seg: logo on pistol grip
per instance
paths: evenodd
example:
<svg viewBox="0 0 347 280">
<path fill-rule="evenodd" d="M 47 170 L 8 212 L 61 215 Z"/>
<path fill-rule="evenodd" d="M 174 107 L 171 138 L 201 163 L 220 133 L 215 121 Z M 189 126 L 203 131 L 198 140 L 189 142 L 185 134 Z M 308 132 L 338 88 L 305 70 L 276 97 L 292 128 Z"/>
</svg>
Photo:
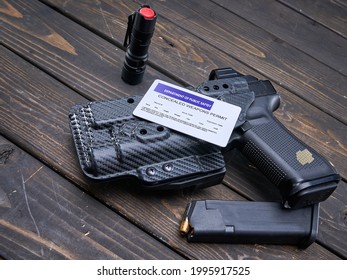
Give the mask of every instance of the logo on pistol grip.
<svg viewBox="0 0 347 280">
<path fill-rule="evenodd" d="M 312 154 L 308 149 L 303 149 L 305 150 L 300 150 L 296 152 L 296 158 L 301 165 L 303 165 L 311 163 L 314 161 L 314 158 Z"/>
</svg>

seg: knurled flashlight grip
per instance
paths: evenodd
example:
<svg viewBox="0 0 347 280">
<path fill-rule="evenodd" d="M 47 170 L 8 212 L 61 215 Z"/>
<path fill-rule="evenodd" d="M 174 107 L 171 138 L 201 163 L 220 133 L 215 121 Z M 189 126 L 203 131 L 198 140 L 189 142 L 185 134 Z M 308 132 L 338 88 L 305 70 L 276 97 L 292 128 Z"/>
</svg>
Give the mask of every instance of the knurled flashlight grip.
<svg viewBox="0 0 347 280">
<path fill-rule="evenodd" d="M 330 163 L 286 129 L 278 120 L 271 115 L 265 117 L 251 120 L 245 123 L 241 128 L 245 131 L 240 139 L 240 150 L 267 178 L 279 188 L 285 203 L 288 207 L 296 208 L 317 203 L 326 199 L 335 189 L 340 178 Z"/>
<path fill-rule="evenodd" d="M 123 80 L 129 84 L 134 85 L 138 84 L 142 81 L 148 59 L 148 51 L 154 31 L 157 18 L 155 11 L 148 6 L 144 5 L 138 10 L 129 16 L 127 32 L 124 41 L 123 46 L 127 48 L 121 76 Z"/>
</svg>

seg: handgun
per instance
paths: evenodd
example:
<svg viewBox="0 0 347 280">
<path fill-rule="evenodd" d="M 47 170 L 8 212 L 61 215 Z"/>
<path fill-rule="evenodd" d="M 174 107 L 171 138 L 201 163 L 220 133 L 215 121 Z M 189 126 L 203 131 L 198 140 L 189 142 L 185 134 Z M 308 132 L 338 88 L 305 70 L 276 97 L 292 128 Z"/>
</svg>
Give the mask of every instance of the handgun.
<svg viewBox="0 0 347 280">
<path fill-rule="evenodd" d="M 240 106 L 242 110 L 237 124 L 231 136 L 226 151 L 236 147 L 278 188 L 282 196 L 284 205 L 293 208 L 297 208 L 317 203 L 328 198 L 336 188 L 340 178 L 332 164 L 294 135 L 274 117 L 273 112 L 280 106 L 280 97 L 269 80 L 259 80 L 253 76 L 241 74 L 231 68 L 222 68 L 211 71 L 209 79 L 197 88 L 198 92 L 217 99 Z"/>
<path fill-rule="evenodd" d="M 219 147 L 160 125 L 136 117 L 131 114 L 142 97 L 136 96 L 106 101 L 97 101 L 75 106 L 69 111 L 70 125 L 80 164 L 85 175 L 94 180 L 115 180 L 128 177 L 136 178 L 140 186 L 149 189 L 175 189 L 189 187 L 201 188 L 212 186 L 222 181 L 226 170 L 223 153 L 234 148 L 238 149 L 278 187 L 282 195 L 284 206 L 296 208 L 317 203 L 326 199 L 335 189 L 340 178 L 331 164 L 315 151 L 293 135 L 274 117 L 273 112 L 280 106 L 280 98 L 270 81 L 258 79 L 249 75 L 243 75 L 230 68 L 221 68 L 212 71 L 208 80 L 197 87 L 196 91 L 211 97 L 239 106 L 241 112 L 226 148 Z"/>
</svg>

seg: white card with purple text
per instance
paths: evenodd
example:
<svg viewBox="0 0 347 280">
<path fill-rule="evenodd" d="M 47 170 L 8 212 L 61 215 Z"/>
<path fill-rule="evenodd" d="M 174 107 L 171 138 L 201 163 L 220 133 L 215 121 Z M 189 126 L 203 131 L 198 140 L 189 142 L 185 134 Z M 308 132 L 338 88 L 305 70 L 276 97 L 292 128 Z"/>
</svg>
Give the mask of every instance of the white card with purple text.
<svg viewBox="0 0 347 280">
<path fill-rule="evenodd" d="M 136 116 L 161 125 L 219 146 L 224 147 L 228 144 L 229 139 L 234 128 L 241 111 L 240 107 L 204 95 L 161 80 L 155 80 L 138 105 L 132 113 Z"/>
</svg>

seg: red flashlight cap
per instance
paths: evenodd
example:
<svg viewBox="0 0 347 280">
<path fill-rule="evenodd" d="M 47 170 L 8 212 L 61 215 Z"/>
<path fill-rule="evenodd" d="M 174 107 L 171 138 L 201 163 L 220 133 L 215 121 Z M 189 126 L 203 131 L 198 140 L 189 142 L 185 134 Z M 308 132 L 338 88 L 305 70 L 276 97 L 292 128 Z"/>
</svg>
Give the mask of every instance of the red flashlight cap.
<svg viewBox="0 0 347 280">
<path fill-rule="evenodd" d="M 152 8 L 146 7 L 144 7 L 140 9 L 139 12 L 145 19 L 153 19 L 155 17 L 155 13 L 154 10 L 150 9 Z"/>
</svg>

